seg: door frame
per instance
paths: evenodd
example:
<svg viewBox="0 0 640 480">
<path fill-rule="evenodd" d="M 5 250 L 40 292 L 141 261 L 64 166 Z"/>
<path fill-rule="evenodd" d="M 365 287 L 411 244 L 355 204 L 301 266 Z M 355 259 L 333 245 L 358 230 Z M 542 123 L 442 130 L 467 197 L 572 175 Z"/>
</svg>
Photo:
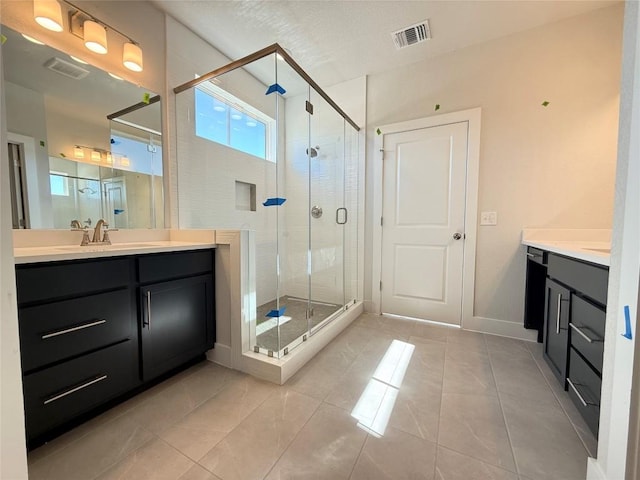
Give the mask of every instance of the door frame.
<svg viewBox="0 0 640 480">
<path fill-rule="evenodd" d="M 372 308 L 375 313 L 381 314 L 381 296 L 380 287 L 382 268 L 382 227 L 379 220 L 382 216 L 383 204 L 383 148 L 385 135 L 455 123 L 468 122 L 465 213 L 464 217 L 465 227 L 465 239 L 463 263 L 462 309 L 460 325 L 464 329 L 465 322 L 472 319 L 474 307 L 475 277 L 475 264 L 477 237 L 478 197 L 480 144 L 481 107 L 385 125 L 376 128 L 375 146 L 373 168 L 373 251 L 371 295 L 372 301 Z"/>
</svg>

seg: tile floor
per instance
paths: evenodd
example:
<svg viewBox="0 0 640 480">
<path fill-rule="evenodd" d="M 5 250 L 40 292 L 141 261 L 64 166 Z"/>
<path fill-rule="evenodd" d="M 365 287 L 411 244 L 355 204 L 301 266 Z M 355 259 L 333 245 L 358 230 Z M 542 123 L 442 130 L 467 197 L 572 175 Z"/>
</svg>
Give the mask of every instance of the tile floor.
<svg viewBox="0 0 640 480">
<path fill-rule="evenodd" d="M 148 479 L 214 480 L 221 479 L 332 479 L 541 480 L 584 480 L 588 453 L 595 454 L 595 440 L 542 359 L 540 345 L 393 318 L 364 314 L 282 387 L 206 362 L 195 366 L 28 454 L 31 480 Z M 373 374 L 387 383 L 380 384 L 394 408 L 378 412 L 377 423 L 366 423 L 374 417 L 355 413 L 379 403 Z M 358 426 L 353 412 L 369 430 Z M 361 396 L 365 390 L 373 396 Z"/>
</svg>

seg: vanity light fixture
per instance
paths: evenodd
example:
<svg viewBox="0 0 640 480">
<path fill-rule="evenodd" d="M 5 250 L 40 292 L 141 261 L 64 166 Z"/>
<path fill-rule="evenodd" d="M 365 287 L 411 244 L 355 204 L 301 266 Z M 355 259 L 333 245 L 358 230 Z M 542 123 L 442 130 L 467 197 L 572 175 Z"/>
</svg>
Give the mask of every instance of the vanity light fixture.
<svg viewBox="0 0 640 480">
<path fill-rule="evenodd" d="M 101 154 L 99 151 L 95 150 L 94 149 L 91 153 L 91 160 L 93 161 L 100 162 L 101 160 Z"/>
<path fill-rule="evenodd" d="M 112 154 L 109 152 L 107 152 L 106 155 L 106 163 L 108 164 L 112 164 L 113 162 Z"/>
<path fill-rule="evenodd" d="M 142 51 L 139 45 L 135 43 L 131 42 L 124 43 L 123 52 L 123 65 L 130 70 L 137 72 L 141 72 L 143 69 L 143 64 Z"/>
<path fill-rule="evenodd" d="M 141 72 L 143 68 L 143 54 L 140 45 L 133 39 L 74 4 L 66 0 L 34 0 L 34 17 L 36 22 L 45 28 L 58 32 L 63 30 L 62 14 L 60 2 L 72 8 L 68 11 L 69 19 L 69 31 L 83 40 L 85 47 L 95 53 L 103 55 L 108 54 L 107 37 L 107 30 L 124 38 L 122 60 L 124 67 L 135 72 Z"/>
<path fill-rule="evenodd" d="M 83 25 L 84 33 L 83 37 L 85 46 L 90 50 L 98 54 L 108 54 L 106 30 L 101 24 L 93 20 L 86 20 Z"/>
<path fill-rule="evenodd" d="M 34 0 L 34 18 L 37 23 L 47 29 L 56 32 L 61 32 L 63 28 L 62 14 L 61 7 L 57 0 Z"/>
<path fill-rule="evenodd" d="M 31 42 L 38 45 L 45 45 L 45 43 L 38 40 L 30 36 L 23 33 L 22 36 L 24 38 L 30 42 Z"/>
<path fill-rule="evenodd" d="M 120 77 L 110 72 L 107 72 L 109 76 L 110 76 L 115 79 L 118 80 L 122 81 L 123 79 Z"/>
<path fill-rule="evenodd" d="M 120 160 L 121 167 L 122 166 L 129 167 L 130 165 L 130 161 L 126 155 L 123 155 Z"/>
<path fill-rule="evenodd" d="M 84 152 L 83 148 L 79 146 L 75 146 L 73 150 L 74 156 L 76 158 L 83 159 L 84 157 Z"/>
</svg>

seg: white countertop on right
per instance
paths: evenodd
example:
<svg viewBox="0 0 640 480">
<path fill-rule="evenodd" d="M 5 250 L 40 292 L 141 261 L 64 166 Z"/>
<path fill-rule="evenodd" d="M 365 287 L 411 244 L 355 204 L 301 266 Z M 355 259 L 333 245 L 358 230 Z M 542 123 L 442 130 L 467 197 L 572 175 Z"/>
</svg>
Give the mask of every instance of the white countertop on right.
<svg viewBox="0 0 640 480">
<path fill-rule="evenodd" d="M 524 229 L 522 235 L 522 244 L 526 246 L 530 246 L 581 260 L 608 267 L 610 264 L 610 230 L 599 230 L 561 229 L 555 230 L 547 229 L 543 230 L 539 229 Z"/>
</svg>

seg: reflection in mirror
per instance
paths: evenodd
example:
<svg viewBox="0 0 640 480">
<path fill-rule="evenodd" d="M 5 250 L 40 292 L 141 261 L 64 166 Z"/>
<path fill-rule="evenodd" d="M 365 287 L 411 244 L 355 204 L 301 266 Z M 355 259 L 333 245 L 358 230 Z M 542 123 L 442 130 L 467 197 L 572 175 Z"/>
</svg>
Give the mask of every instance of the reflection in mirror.
<svg viewBox="0 0 640 480">
<path fill-rule="evenodd" d="M 50 47 L 31 43 L 16 31 L 2 25 L 1 30 L 6 39 L 2 49 L 11 184 L 13 223 L 14 228 L 69 228 L 73 220 L 89 227 L 102 217 L 114 228 L 164 228 L 164 211 L 161 120 L 161 105 L 158 96 L 142 88 L 112 76 L 97 68 Z"/>
</svg>

